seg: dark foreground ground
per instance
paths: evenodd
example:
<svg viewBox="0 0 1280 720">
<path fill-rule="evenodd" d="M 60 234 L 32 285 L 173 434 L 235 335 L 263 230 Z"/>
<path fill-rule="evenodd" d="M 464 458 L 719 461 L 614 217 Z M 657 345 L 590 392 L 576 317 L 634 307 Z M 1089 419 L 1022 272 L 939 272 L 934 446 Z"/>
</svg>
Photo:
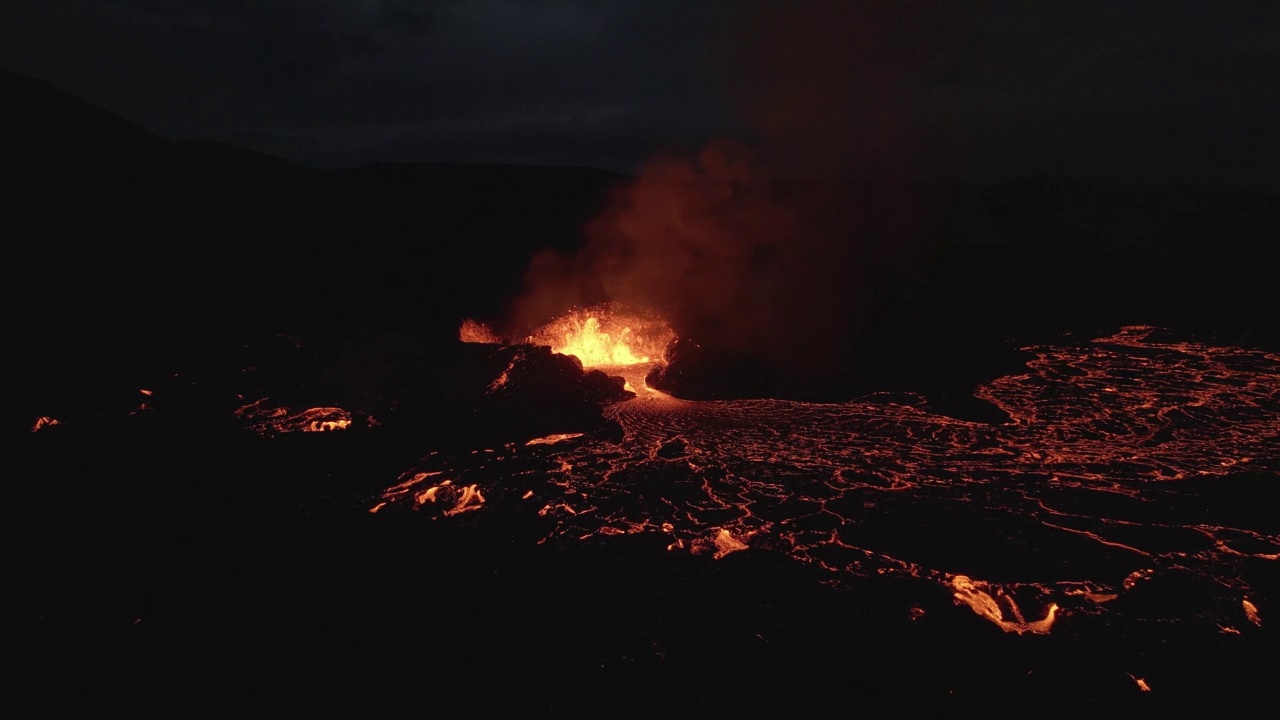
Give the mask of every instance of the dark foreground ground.
<svg viewBox="0 0 1280 720">
<path fill-rule="evenodd" d="M 378 517 L 348 503 L 352 485 L 374 477 L 390 455 L 374 438 L 317 436 L 269 444 L 248 438 L 177 438 L 140 426 L 104 436 L 35 438 L 23 451 L 35 472 L 23 483 L 48 489 L 30 509 L 39 529 L 26 541 L 43 549 L 42 606 L 32 620 L 39 634 L 40 706 L 54 716 L 232 716 L 265 714 L 352 715 L 499 710 L 535 716 L 647 715 L 660 712 L 786 717 L 798 712 L 852 714 L 931 708 L 1005 716 L 1073 709 L 1111 712 L 1169 710 L 1189 702 L 1213 707 L 1218 716 L 1267 716 L 1277 708 L 1267 656 L 1275 651 L 1274 634 L 1214 635 L 1173 622 L 1081 633 L 1065 620 L 1048 637 L 1008 635 L 941 597 L 918 621 L 901 611 L 912 588 L 866 579 L 843 589 L 821 585 L 822 576 L 763 551 L 742 551 L 719 561 L 664 552 L 661 543 L 640 538 L 571 547 L 536 545 L 541 529 L 537 517 L 492 517 L 441 524 L 416 515 Z M 1154 688 L 1145 694 L 1124 673 L 1140 668 Z"/>
</svg>

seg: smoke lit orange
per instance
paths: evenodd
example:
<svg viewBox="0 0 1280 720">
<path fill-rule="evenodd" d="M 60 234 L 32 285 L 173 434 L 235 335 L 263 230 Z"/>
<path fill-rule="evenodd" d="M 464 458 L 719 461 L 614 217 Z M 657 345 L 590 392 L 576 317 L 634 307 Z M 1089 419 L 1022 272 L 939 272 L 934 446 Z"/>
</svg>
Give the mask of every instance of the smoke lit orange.
<svg viewBox="0 0 1280 720">
<path fill-rule="evenodd" d="M 468 343 L 493 344 L 501 344 L 502 340 L 490 328 L 483 324 L 472 319 L 465 319 L 459 329 L 459 338 L 461 342 Z"/>
</svg>

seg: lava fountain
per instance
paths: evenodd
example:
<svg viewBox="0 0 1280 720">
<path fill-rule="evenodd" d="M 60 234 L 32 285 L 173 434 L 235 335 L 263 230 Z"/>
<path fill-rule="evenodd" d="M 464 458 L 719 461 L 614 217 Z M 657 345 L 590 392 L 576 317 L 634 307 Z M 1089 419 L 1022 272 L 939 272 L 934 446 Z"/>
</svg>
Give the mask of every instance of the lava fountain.
<svg viewBox="0 0 1280 720">
<path fill-rule="evenodd" d="M 654 314 L 613 304 L 600 304 L 595 306 L 572 308 L 531 333 L 524 341 L 531 344 L 549 346 L 553 352 L 575 357 L 585 369 L 599 369 L 625 377 L 628 389 L 634 392 L 638 387 L 654 393 L 642 380 L 653 367 L 664 362 L 666 348 L 676 335 L 667 322 Z M 462 342 L 495 342 L 496 335 L 475 321 L 465 320 L 458 334 Z"/>
<path fill-rule="evenodd" d="M 527 340 L 532 343 L 551 346 L 554 352 L 577 357 L 584 367 L 611 367 L 633 365 L 662 361 L 667 344 L 675 337 L 671 328 L 659 318 L 640 312 L 622 310 L 612 305 L 601 305 L 587 308 L 574 308 L 534 332 Z"/>
<path fill-rule="evenodd" d="M 647 393 L 656 393 L 645 382 L 645 378 L 654 366 L 664 361 L 666 347 L 674 337 L 674 332 L 667 323 L 654 315 L 606 304 L 583 308 L 573 308 L 535 331 L 527 340 L 531 343 L 550 346 L 554 352 L 576 357 L 584 368 L 595 368 L 625 377 L 625 389 L 635 392 L 642 389 Z"/>
</svg>

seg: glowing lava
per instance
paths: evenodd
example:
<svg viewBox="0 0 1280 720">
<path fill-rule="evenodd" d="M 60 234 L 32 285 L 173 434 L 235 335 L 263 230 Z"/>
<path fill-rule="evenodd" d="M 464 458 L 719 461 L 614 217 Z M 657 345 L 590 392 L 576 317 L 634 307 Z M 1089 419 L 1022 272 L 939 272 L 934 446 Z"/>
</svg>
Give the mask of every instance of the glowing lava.
<svg viewBox="0 0 1280 720">
<path fill-rule="evenodd" d="M 238 408 L 235 412 L 237 417 L 261 437 L 270 437 L 277 434 L 295 432 L 325 432 L 345 430 L 351 427 L 353 421 L 351 413 L 340 407 L 316 407 L 300 410 L 296 410 L 286 406 L 272 405 L 269 398 L 263 398 Z M 366 423 L 370 426 L 376 426 L 377 422 L 371 417 L 366 417 Z"/>
<path fill-rule="evenodd" d="M 526 446 L 529 446 L 542 444 L 549 445 L 564 441 L 582 437 L 584 433 L 560 433 L 532 439 L 525 443 Z"/>
<path fill-rule="evenodd" d="M 1258 612 L 1258 608 L 1251 602 L 1247 598 L 1242 601 L 1242 606 L 1247 619 L 1255 625 L 1261 626 L 1261 620 Z"/>
<path fill-rule="evenodd" d="M 674 338 L 674 333 L 666 323 L 654 317 L 635 312 L 627 312 L 608 305 L 573 309 L 539 329 L 528 338 L 531 343 L 551 346 L 554 352 L 577 357 L 584 367 L 611 367 L 636 365 L 662 360 L 667 344 Z"/>
<path fill-rule="evenodd" d="M 573 308 L 534 331 L 522 342 L 550 347 L 554 353 L 575 357 L 585 369 L 601 369 L 624 378 L 626 390 L 654 397 L 668 397 L 646 385 L 644 379 L 652 368 L 663 363 L 667 346 L 676 336 L 668 323 L 651 313 L 626 309 L 614 304 L 602 304 L 588 307 Z M 502 344 L 508 342 L 487 326 L 468 318 L 459 326 L 459 338 L 463 343 Z M 489 389 L 494 390 L 507 382 L 504 372 Z"/>
<path fill-rule="evenodd" d="M 1027 621 L 1023 616 L 1021 610 L 1013 598 L 987 583 L 974 581 L 963 575 L 957 575 L 952 578 L 953 597 L 957 603 L 967 605 L 977 614 L 989 620 L 1006 632 L 1021 633 L 1046 634 L 1050 631 L 1058 611 L 1058 605 L 1052 602 L 1048 607 L 1044 618 L 1034 621 Z M 1000 600 L 1007 606 L 1009 616 L 1002 610 Z"/>
<path fill-rule="evenodd" d="M 1027 371 L 998 378 L 977 388 L 974 394 L 1006 411 L 1011 421 L 992 424 L 956 418 L 876 396 L 833 405 L 770 399 L 695 402 L 649 392 L 603 409 L 622 431 L 552 435 L 488 452 L 432 454 L 416 463 L 376 500 L 380 512 L 516 512 L 532 506 L 548 526 L 543 542 L 575 542 L 649 533 L 669 549 L 718 560 L 751 546 L 757 555 L 778 553 L 822 571 L 832 582 L 886 576 L 933 588 L 910 601 L 920 608 L 934 593 L 1011 635 L 1046 635 L 1061 621 L 1139 622 L 1163 580 L 1203 589 L 1208 602 L 1197 611 L 1234 636 L 1262 627 L 1265 598 L 1254 587 L 1280 556 L 1280 535 L 1229 499 L 1280 472 L 1280 356 L 1265 351 L 1180 341 L 1155 328 L 1135 325 L 1094 340 L 1028 348 Z M 640 338 L 647 327 L 587 313 L 570 314 L 541 331 L 553 347 L 565 348 L 565 333 L 597 319 L 596 332 Z M 605 369 L 642 388 L 644 363 Z M 1187 493 L 1214 500 L 1216 511 L 1185 504 Z M 629 345 L 633 357 L 657 357 L 653 346 Z"/>
</svg>

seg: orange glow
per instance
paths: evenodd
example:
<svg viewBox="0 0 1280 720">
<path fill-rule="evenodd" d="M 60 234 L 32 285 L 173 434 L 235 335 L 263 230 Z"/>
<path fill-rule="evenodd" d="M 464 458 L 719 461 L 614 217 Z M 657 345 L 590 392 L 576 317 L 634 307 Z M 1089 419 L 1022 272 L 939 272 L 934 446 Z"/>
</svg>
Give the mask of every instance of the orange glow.
<svg viewBox="0 0 1280 720">
<path fill-rule="evenodd" d="M 502 339 L 495 334 L 489 327 L 472 319 L 469 318 L 464 320 L 459 329 L 459 338 L 461 342 L 466 343 L 495 344 L 503 344 Z"/>
<path fill-rule="evenodd" d="M 732 553 L 748 549 L 748 544 L 725 528 L 718 528 L 709 537 L 705 536 L 693 538 L 689 546 L 690 551 L 696 555 L 711 555 L 713 559 L 719 560 Z M 686 546 L 682 539 L 677 538 L 676 542 L 669 545 L 667 550 L 682 549 Z M 674 528 L 669 524 L 664 524 L 662 528 L 664 532 L 671 532 Z"/>
<path fill-rule="evenodd" d="M 300 429 L 304 432 L 320 432 L 347 429 L 351 424 L 350 417 L 341 417 L 326 419 L 327 416 L 337 413 L 346 413 L 339 408 L 312 408 L 302 412 L 309 422 Z"/>
<path fill-rule="evenodd" d="M 59 425 L 60 421 L 54 418 L 46 416 L 40 416 L 35 422 L 31 431 L 36 432 L 46 428 Z"/>
<path fill-rule="evenodd" d="M 136 415 L 137 413 L 151 411 L 154 407 L 146 400 L 141 401 L 136 409 L 130 412 L 131 415 Z M 139 389 L 139 393 L 146 398 L 151 398 L 153 395 L 153 391 L 148 389 Z"/>
<path fill-rule="evenodd" d="M 444 515 L 450 516 L 469 511 L 477 510 L 485 502 L 485 498 L 476 484 L 464 486 L 455 486 L 451 480 L 445 480 L 440 483 L 414 495 L 415 503 L 415 509 L 429 503 L 440 503 L 448 506 L 444 511 Z"/>
<path fill-rule="evenodd" d="M 1261 626 L 1261 620 L 1256 605 L 1245 598 L 1242 602 L 1242 606 L 1247 619 L 1256 626 Z"/>
<path fill-rule="evenodd" d="M 583 433 L 559 433 L 551 435 L 532 439 L 525 443 L 528 446 L 543 444 L 549 445 L 584 436 Z"/>
<path fill-rule="evenodd" d="M 352 425 L 352 415 L 344 409 L 337 407 L 315 407 L 297 411 L 284 406 L 273 406 L 269 404 L 269 398 L 263 398 L 236 409 L 235 414 L 260 436 L 267 437 L 282 433 L 297 432 L 324 432 L 346 430 Z M 376 426 L 376 422 L 371 417 L 366 419 L 370 427 Z"/>
<path fill-rule="evenodd" d="M 549 345 L 554 352 L 577 357 L 584 367 L 601 367 L 634 365 L 662 360 L 667 345 L 675 335 L 666 323 L 657 318 L 638 313 L 622 311 L 606 305 L 587 308 L 575 308 L 537 330 L 528 340 L 534 344 Z"/>
<path fill-rule="evenodd" d="M 747 549 L 748 545 L 733 537 L 728 530 L 721 528 L 714 539 L 714 544 L 717 549 L 713 556 L 714 559 L 719 559 L 731 553 Z"/>
<path fill-rule="evenodd" d="M 1025 621 L 1020 609 L 1012 598 L 983 582 L 975 581 L 964 575 L 955 575 L 952 580 L 953 596 L 958 603 L 966 604 L 977 614 L 988 619 L 1006 632 L 1044 634 L 1049 632 L 1055 620 L 1058 608 L 1056 603 L 1050 604 L 1043 619 L 1029 622 Z M 995 590 L 999 598 L 1005 601 L 1012 618 L 1008 619 L 996 598 L 991 594 L 990 590 Z"/>
</svg>

